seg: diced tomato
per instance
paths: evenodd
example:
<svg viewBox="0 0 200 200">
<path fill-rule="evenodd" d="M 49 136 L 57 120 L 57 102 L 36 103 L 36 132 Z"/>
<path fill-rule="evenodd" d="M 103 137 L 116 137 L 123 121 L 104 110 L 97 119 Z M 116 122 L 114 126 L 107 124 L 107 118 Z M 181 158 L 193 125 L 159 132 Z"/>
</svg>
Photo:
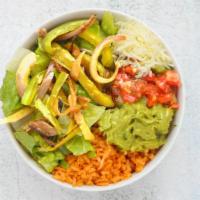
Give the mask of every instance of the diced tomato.
<svg viewBox="0 0 200 200">
<path fill-rule="evenodd" d="M 118 76 L 117 74 L 116 80 L 121 81 L 119 80 L 128 81 L 130 79 L 128 75 L 124 73 L 118 73 Z"/>
<path fill-rule="evenodd" d="M 132 85 L 130 87 L 132 95 L 135 95 L 133 96 L 137 97 L 137 99 L 141 98 L 146 88 L 146 82 L 143 80 L 137 79 L 132 81 Z"/>
<path fill-rule="evenodd" d="M 152 94 L 148 94 L 147 97 L 147 106 L 150 107 L 154 106 L 157 102 L 157 96 Z"/>
<path fill-rule="evenodd" d="M 143 77 L 143 79 L 149 82 L 154 82 L 156 77 L 155 74 L 151 73 L 153 74 Z"/>
<path fill-rule="evenodd" d="M 133 66 L 129 65 L 124 67 L 124 72 L 129 75 L 133 77 L 134 77 L 137 71 L 137 69 L 132 67 Z"/>
<path fill-rule="evenodd" d="M 158 103 L 165 104 L 170 104 L 171 100 L 172 102 L 173 94 L 169 93 L 165 93 L 167 94 L 160 94 L 158 98 Z"/>
<path fill-rule="evenodd" d="M 157 86 L 151 83 L 150 83 L 146 85 L 145 89 L 144 94 L 153 94 L 158 95 L 158 88 L 156 87 Z"/>
<path fill-rule="evenodd" d="M 172 70 L 168 70 L 165 74 L 159 75 L 151 74 L 141 79 L 136 79 L 135 76 L 136 71 L 135 71 L 133 67 L 128 65 L 129 66 L 121 67 L 119 71 L 117 77 L 114 82 L 112 86 L 112 91 L 113 99 L 117 99 L 119 98 L 125 102 L 129 103 L 133 103 L 143 97 L 146 97 L 148 107 L 151 107 L 158 103 L 166 105 L 174 109 L 178 109 L 179 105 L 177 102 L 176 95 L 179 85 L 180 87 L 180 82 L 179 77 L 176 71 Z"/>
<path fill-rule="evenodd" d="M 178 73 L 174 70 L 168 70 L 165 74 L 166 81 L 170 86 L 179 87 L 180 87 L 180 81 Z"/>
<path fill-rule="evenodd" d="M 132 103 L 134 102 L 138 99 L 136 97 L 124 91 L 121 91 L 121 95 L 123 100 L 125 101 L 123 102 Z"/>
<path fill-rule="evenodd" d="M 146 96 L 147 100 L 147 105 L 150 107 L 154 106 L 157 102 L 158 90 L 158 88 L 156 87 L 157 86 L 151 83 L 147 84 L 147 85 L 143 94 Z"/>
<path fill-rule="evenodd" d="M 164 76 L 160 76 L 155 79 L 155 83 L 158 87 L 159 89 L 166 93 L 170 92 L 171 90 L 170 91 L 170 86 L 168 85 Z"/>
<path fill-rule="evenodd" d="M 174 109 L 178 109 L 179 108 L 179 104 L 177 103 L 172 103 L 174 104 L 170 105 L 170 108 Z"/>
</svg>

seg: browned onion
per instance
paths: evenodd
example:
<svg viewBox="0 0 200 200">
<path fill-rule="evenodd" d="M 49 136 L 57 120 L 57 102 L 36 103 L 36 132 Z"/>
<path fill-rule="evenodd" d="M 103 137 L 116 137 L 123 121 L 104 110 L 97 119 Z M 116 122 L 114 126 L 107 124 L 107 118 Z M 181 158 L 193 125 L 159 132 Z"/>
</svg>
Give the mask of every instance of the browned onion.
<svg viewBox="0 0 200 200">
<path fill-rule="evenodd" d="M 57 133 L 54 127 L 52 126 L 48 123 L 42 120 L 37 120 L 35 121 L 31 121 L 29 124 L 30 129 L 37 131 L 41 135 L 46 137 L 50 137 L 58 135 L 57 134 Z"/>
<path fill-rule="evenodd" d="M 66 40 L 78 35 L 83 32 L 89 27 L 96 21 L 96 17 L 95 15 L 91 15 L 89 19 L 79 27 L 73 31 L 67 33 L 59 36 L 54 40 L 59 41 L 61 41 Z"/>
<path fill-rule="evenodd" d="M 45 94 L 46 94 L 48 90 L 51 85 L 54 75 L 54 71 L 53 73 L 54 68 L 54 64 L 55 63 L 51 62 L 50 63 L 47 70 L 44 78 L 38 90 L 38 95 L 37 97 L 41 99 L 42 98 L 43 98 Z"/>
</svg>

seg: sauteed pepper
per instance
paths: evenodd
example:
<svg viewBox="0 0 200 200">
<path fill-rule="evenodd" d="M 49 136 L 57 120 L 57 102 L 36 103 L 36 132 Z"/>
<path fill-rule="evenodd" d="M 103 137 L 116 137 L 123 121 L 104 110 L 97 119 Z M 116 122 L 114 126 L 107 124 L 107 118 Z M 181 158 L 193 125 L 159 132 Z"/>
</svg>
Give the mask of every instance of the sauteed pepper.
<svg viewBox="0 0 200 200">
<path fill-rule="evenodd" d="M 114 105 L 112 98 L 108 95 L 100 91 L 97 87 L 87 76 L 81 68 L 79 76 L 79 80 L 78 80 L 83 87 L 88 93 L 91 98 L 97 103 L 104 106 L 109 107 L 113 107 Z M 56 62 L 70 71 L 73 63 L 74 59 L 68 51 L 57 44 L 54 43 L 53 46 L 56 50 L 52 59 Z"/>
</svg>

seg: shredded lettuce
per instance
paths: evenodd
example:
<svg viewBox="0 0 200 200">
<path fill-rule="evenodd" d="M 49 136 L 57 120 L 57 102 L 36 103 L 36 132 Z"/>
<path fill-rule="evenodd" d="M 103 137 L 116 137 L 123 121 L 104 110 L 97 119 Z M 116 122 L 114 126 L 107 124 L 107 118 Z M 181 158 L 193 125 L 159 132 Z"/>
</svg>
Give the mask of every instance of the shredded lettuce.
<svg viewBox="0 0 200 200">
<path fill-rule="evenodd" d="M 3 84 L 0 90 L 0 100 L 1 100 L 3 104 L 2 106 L 4 114 L 7 116 L 13 113 L 22 107 L 22 105 L 20 101 L 20 98 L 17 91 L 16 86 L 16 76 L 15 72 L 10 71 L 6 71 L 6 73 L 5 77 L 3 81 Z"/>
</svg>

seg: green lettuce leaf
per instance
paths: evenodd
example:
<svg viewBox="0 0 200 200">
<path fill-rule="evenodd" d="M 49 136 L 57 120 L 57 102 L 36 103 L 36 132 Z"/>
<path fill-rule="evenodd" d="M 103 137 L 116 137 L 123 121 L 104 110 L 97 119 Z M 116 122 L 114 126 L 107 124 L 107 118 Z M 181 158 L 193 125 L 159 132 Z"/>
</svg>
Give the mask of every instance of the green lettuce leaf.
<svg viewBox="0 0 200 200">
<path fill-rule="evenodd" d="M 91 103 L 89 103 L 88 106 L 88 108 L 83 111 L 83 116 L 88 126 L 90 127 L 96 123 L 101 117 L 105 111 L 105 107 L 103 106 L 97 106 Z"/>
<path fill-rule="evenodd" d="M 68 142 L 66 144 L 67 149 L 75 155 L 79 155 L 90 152 L 89 155 L 94 156 L 95 156 L 95 154 L 94 149 L 92 145 L 89 141 L 85 140 L 83 136 L 79 136 L 81 135 L 81 131 L 78 135 L 73 138 Z M 105 107 L 101 106 L 97 106 L 93 104 L 89 103 L 88 108 L 83 111 L 83 116 L 88 126 L 90 127 L 96 123 L 98 121 L 105 111 Z"/>
<path fill-rule="evenodd" d="M 47 147 L 48 145 L 44 139 L 36 132 L 32 132 L 29 134 L 25 132 L 21 131 L 22 132 L 16 132 L 15 135 L 16 138 L 20 143 L 33 157 L 48 173 L 52 172 L 55 167 L 61 164 L 67 166 L 67 164 L 64 160 L 64 154 L 59 150 L 58 150 L 54 152 L 41 152 L 40 153 L 39 148 L 43 147 Z"/>
<path fill-rule="evenodd" d="M 60 162 L 60 166 L 65 169 L 67 169 L 69 167 L 69 163 L 64 160 L 61 160 Z"/>
<path fill-rule="evenodd" d="M 16 138 L 20 143 L 28 152 L 33 153 L 33 150 L 36 145 L 36 143 L 33 137 L 34 136 L 29 135 L 28 133 L 24 132 L 20 131 L 22 132 L 16 132 L 15 135 Z"/>
<path fill-rule="evenodd" d="M 64 155 L 62 151 L 60 149 L 56 151 L 52 152 L 41 152 L 39 149 L 42 147 L 47 147 L 49 146 L 43 138 L 36 132 L 31 132 L 31 136 L 34 138 L 36 145 L 36 146 L 33 151 L 33 156 L 42 167 L 48 172 L 52 172 L 54 168 L 60 164 L 60 162 L 64 161 Z"/>
<path fill-rule="evenodd" d="M 52 172 L 55 167 L 59 165 L 60 162 L 64 160 L 64 155 L 59 151 L 55 151 L 57 152 L 49 152 L 45 154 L 38 159 L 38 163 L 42 165 L 44 169 L 48 172 Z"/>
<path fill-rule="evenodd" d="M 4 114 L 7 116 L 13 113 L 22 107 L 22 105 L 20 101 L 20 98 L 17 91 L 16 85 L 16 81 L 15 72 L 10 71 L 6 71 L 6 74 L 3 81 L 3 84 L 0 90 L 0 99 L 4 105 L 2 106 Z"/>
<path fill-rule="evenodd" d="M 77 155 L 75 156 L 81 155 L 88 152 L 94 151 L 94 148 L 90 142 L 85 140 L 83 136 L 78 136 L 78 135 L 76 136 L 69 141 L 66 145 L 66 147 L 67 147 L 69 151 L 73 153 L 73 155 Z"/>
</svg>

